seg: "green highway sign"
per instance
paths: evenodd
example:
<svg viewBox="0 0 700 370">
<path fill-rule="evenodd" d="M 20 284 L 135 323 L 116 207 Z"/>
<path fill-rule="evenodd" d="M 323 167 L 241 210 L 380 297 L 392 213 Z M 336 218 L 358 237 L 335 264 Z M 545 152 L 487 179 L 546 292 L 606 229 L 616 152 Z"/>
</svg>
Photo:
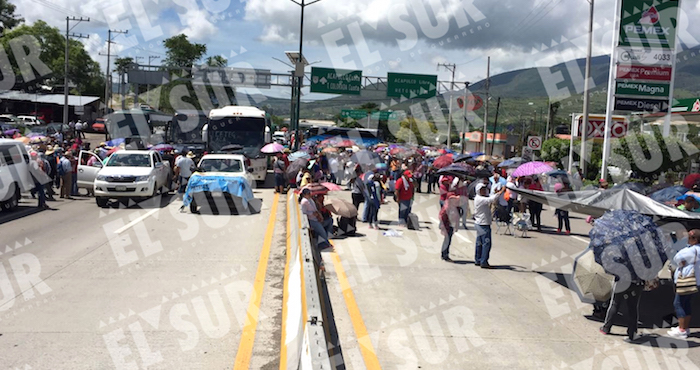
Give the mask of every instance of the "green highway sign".
<svg viewBox="0 0 700 370">
<path fill-rule="evenodd" d="M 394 73 L 388 73 L 388 80 L 387 97 L 394 97 L 417 98 L 422 99 L 435 97 L 437 92 L 437 75 L 431 75 L 408 74 Z"/>
<path fill-rule="evenodd" d="M 325 68 L 312 67 L 310 88 L 312 93 L 346 94 L 349 95 L 360 95 L 360 91 L 362 86 L 362 70 L 349 70 Z"/>
<path fill-rule="evenodd" d="M 658 97 L 668 97 L 670 85 L 667 83 L 658 83 L 636 82 L 630 82 L 616 81 L 616 95 L 628 95 Z"/>
<path fill-rule="evenodd" d="M 370 115 L 372 119 L 382 120 L 397 119 L 399 115 L 395 112 L 391 111 L 380 111 L 378 112 L 374 112 Z"/>
<path fill-rule="evenodd" d="M 678 22 L 679 0 L 622 0 L 620 33 L 619 46 L 630 47 L 660 48 L 667 49 L 675 49 L 676 33 L 676 26 Z"/>
<path fill-rule="evenodd" d="M 355 119 L 355 120 L 367 118 L 368 114 L 366 111 L 362 110 L 342 110 L 341 112 L 341 116 L 342 118 L 346 118 Z"/>
</svg>

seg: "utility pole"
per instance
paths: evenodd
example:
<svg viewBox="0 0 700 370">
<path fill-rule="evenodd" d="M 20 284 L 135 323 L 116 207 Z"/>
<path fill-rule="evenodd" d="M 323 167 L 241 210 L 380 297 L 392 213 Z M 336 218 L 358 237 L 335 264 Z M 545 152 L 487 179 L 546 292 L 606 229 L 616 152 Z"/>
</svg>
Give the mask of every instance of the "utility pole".
<svg viewBox="0 0 700 370">
<path fill-rule="evenodd" d="M 106 76 L 105 99 L 105 115 L 111 106 L 111 89 L 112 81 L 110 67 L 111 48 L 111 44 L 114 43 L 112 38 L 112 34 L 127 34 L 128 30 L 123 31 L 121 30 L 112 30 L 108 30 L 107 47 L 107 51 Z"/>
<path fill-rule="evenodd" d="M 447 145 L 448 149 L 451 149 L 451 143 L 452 119 L 452 114 L 453 100 L 451 94 L 450 94 L 449 101 L 449 113 L 448 120 L 447 141 Z M 447 70 L 452 72 L 452 76 L 450 88 L 450 93 L 452 92 L 454 88 L 454 84 L 456 68 L 456 64 L 437 63 L 438 69 L 441 67 L 445 67 Z"/>
<path fill-rule="evenodd" d="M 549 132 L 550 126 L 552 119 L 552 105 L 550 100 L 548 103 L 548 111 L 546 125 L 545 134 L 543 140 L 544 141 L 546 141 L 547 140 L 549 136 Z"/>
<path fill-rule="evenodd" d="M 76 26 L 82 21 L 89 22 L 89 18 L 84 18 L 66 17 L 66 35 L 65 33 L 66 41 L 65 48 L 64 71 L 64 103 L 63 120 L 63 124 L 68 124 L 69 108 L 68 102 L 69 90 L 69 80 L 68 76 L 69 70 L 69 46 L 71 37 L 78 38 L 89 38 L 89 35 L 77 34 L 70 34 L 70 21 L 74 21 L 77 22 Z M 62 125 L 60 130 L 62 135 L 62 129 Z"/>
<path fill-rule="evenodd" d="M 151 85 L 147 84 L 147 103 L 150 107 L 151 105 L 151 91 L 150 86 Z M 148 66 L 150 71 L 151 64 L 153 59 L 159 59 L 162 57 L 158 56 L 156 56 L 150 55 L 152 56 L 148 56 Z"/>
<path fill-rule="evenodd" d="M 501 99 L 500 96 L 497 100 L 497 109 L 495 117 L 494 128 L 494 130 L 492 138 L 492 147 L 490 153 L 491 156 L 493 156 L 493 153 L 495 145 L 495 139 L 497 128 L 498 119 L 500 107 L 500 103 Z"/>
<path fill-rule="evenodd" d="M 489 99 L 490 77 L 490 55 L 487 60 L 487 67 L 486 90 L 486 94 L 484 122 L 483 143 L 483 152 L 486 153 L 487 139 L 488 124 L 489 112 Z"/>
<path fill-rule="evenodd" d="M 463 102 L 463 113 L 464 117 L 463 122 L 461 136 L 461 154 L 464 155 L 465 153 L 465 135 L 467 127 L 467 120 L 468 122 L 467 115 L 467 98 L 469 83 L 465 81 L 465 92 Z"/>
<path fill-rule="evenodd" d="M 594 7 L 594 0 L 588 0 L 590 7 L 589 24 L 588 41 L 584 83 L 583 124 L 578 126 L 581 127 L 581 146 L 580 167 L 585 178 L 586 172 L 586 149 L 587 131 L 589 119 L 589 107 L 590 105 L 589 100 L 590 92 L 589 81 L 591 77 L 591 62 L 592 54 Z"/>
</svg>

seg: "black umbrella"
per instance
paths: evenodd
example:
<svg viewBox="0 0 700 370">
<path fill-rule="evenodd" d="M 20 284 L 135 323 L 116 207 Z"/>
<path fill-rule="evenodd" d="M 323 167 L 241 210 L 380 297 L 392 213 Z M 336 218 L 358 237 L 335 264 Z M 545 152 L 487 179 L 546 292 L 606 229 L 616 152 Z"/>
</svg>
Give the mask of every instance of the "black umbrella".
<svg viewBox="0 0 700 370">
<path fill-rule="evenodd" d="M 476 178 L 472 176 L 476 173 L 473 167 L 465 164 L 460 163 L 458 164 L 453 164 L 443 168 L 437 171 L 437 174 L 444 175 L 450 175 L 462 178 L 467 178 L 472 180 Z"/>
<path fill-rule="evenodd" d="M 292 180 L 297 178 L 296 177 L 300 169 L 306 168 L 306 167 L 308 163 L 308 159 L 302 158 L 300 158 L 291 163 L 290 164 L 286 170 L 286 176 L 288 180 Z"/>
</svg>

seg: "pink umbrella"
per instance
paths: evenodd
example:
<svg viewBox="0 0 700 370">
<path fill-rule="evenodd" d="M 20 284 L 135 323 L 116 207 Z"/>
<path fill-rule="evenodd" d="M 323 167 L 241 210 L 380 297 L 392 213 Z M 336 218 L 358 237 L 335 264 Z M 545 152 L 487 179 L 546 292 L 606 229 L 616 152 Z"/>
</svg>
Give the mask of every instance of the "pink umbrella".
<svg viewBox="0 0 700 370">
<path fill-rule="evenodd" d="M 329 190 L 327 191 L 341 191 L 342 189 L 340 186 L 329 182 L 323 182 L 320 184 Z"/>
<path fill-rule="evenodd" d="M 441 168 L 446 167 L 453 163 L 453 156 L 450 154 L 445 154 L 447 155 L 443 155 L 435 160 L 433 163 L 433 167 L 440 169 Z"/>
<path fill-rule="evenodd" d="M 278 143 L 271 143 L 266 145 L 259 151 L 263 153 L 270 154 L 279 153 L 283 151 L 285 148 L 284 146 Z"/>
<path fill-rule="evenodd" d="M 552 171 L 554 171 L 552 167 L 542 162 L 528 162 L 519 166 L 512 174 L 513 177 L 518 177 L 527 176 L 538 175 Z"/>
</svg>

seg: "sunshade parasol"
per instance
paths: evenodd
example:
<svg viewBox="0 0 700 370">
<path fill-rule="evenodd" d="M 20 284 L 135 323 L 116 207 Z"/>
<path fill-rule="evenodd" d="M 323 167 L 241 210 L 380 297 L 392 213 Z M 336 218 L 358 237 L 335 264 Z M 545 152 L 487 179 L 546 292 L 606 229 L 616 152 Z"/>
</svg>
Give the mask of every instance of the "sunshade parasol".
<svg viewBox="0 0 700 370">
<path fill-rule="evenodd" d="M 339 150 L 335 147 L 327 147 L 322 150 L 323 153 L 335 153 Z"/>
<path fill-rule="evenodd" d="M 636 211 L 622 210 L 613 210 L 606 213 L 595 221 L 593 229 L 589 232 L 590 240 L 590 246 L 593 250 L 596 262 L 603 266 L 606 272 L 619 277 L 622 281 L 651 280 L 657 277 L 664 264 L 673 252 L 670 240 L 654 222 L 651 217 L 642 214 Z"/>
<path fill-rule="evenodd" d="M 159 151 L 169 151 L 174 149 L 172 145 L 168 144 L 159 144 L 152 147 L 152 150 Z"/>
<path fill-rule="evenodd" d="M 311 190 L 310 191 L 312 195 L 317 195 L 321 194 L 324 195 L 328 193 L 330 191 L 326 187 L 319 183 L 311 183 L 302 188 L 302 190 L 305 189 Z"/>
<path fill-rule="evenodd" d="M 340 186 L 330 182 L 323 182 L 320 184 L 330 191 L 341 191 L 342 189 Z"/>
<path fill-rule="evenodd" d="M 307 161 L 310 157 L 310 156 L 307 152 L 303 151 L 298 151 L 291 154 L 290 154 L 288 159 L 291 161 L 295 161 L 299 159 L 307 159 Z"/>
<path fill-rule="evenodd" d="M 683 181 L 683 186 L 689 189 L 692 189 L 694 185 L 700 181 L 700 174 L 696 173 L 694 173 L 686 176 Z"/>
<path fill-rule="evenodd" d="M 549 166 L 542 162 L 528 162 L 521 165 L 513 172 L 512 176 L 515 177 L 528 176 L 537 175 L 553 171 L 553 168 Z"/>
<path fill-rule="evenodd" d="M 674 186 L 659 190 L 649 195 L 650 198 L 658 202 L 664 203 L 669 202 L 676 203 L 676 199 L 681 196 L 685 195 L 685 193 L 689 190 L 683 186 Z"/>
<path fill-rule="evenodd" d="M 329 201 L 330 207 L 327 208 L 332 212 L 342 217 L 351 218 L 358 216 L 358 211 L 356 207 L 352 203 L 342 199 L 333 199 Z"/>
<path fill-rule="evenodd" d="M 281 153 L 285 148 L 284 146 L 278 143 L 271 143 L 262 147 L 260 151 L 262 153 L 268 154 Z"/>
<path fill-rule="evenodd" d="M 469 177 L 473 179 L 476 172 L 473 167 L 462 163 L 456 163 L 448 166 L 444 167 L 437 171 L 438 174 L 443 175 L 450 175 L 460 177 L 462 178 Z"/>
<path fill-rule="evenodd" d="M 433 163 L 433 167 L 440 169 L 448 166 L 452 164 L 453 162 L 453 156 L 449 154 L 447 154 L 437 158 Z"/>
<path fill-rule="evenodd" d="M 504 160 L 502 159 L 497 157 L 486 155 L 482 155 L 475 157 L 475 159 L 476 161 L 487 162 L 494 164 L 500 163 Z"/>
<path fill-rule="evenodd" d="M 516 168 L 525 163 L 524 159 L 520 157 L 515 157 L 506 160 L 502 162 L 497 166 L 499 167 L 512 168 Z"/>
<path fill-rule="evenodd" d="M 13 139 L 19 141 L 25 144 L 29 144 L 29 143 L 31 139 L 28 137 L 20 137 Z"/>
<path fill-rule="evenodd" d="M 298 158 L 300 159 L 295 160 L 291 163 L 290 164 L 286 170 L 286 176 L 288 180 L 292 180 L 296 179 L 296 177 L 299 171 L 307 166 L 308 162 L 309 162 L 308 159 L 302 158 Z"/>
<path fill-rule="evenodd" d="M 554 170 L 549 172 L 548 171 L 547 175 L 553 177 L 568 177 L 568 172 L 563 170 Z"/>
<path fill-rule="evenodd" d="M 573 269 L 573 277 L 575 289 L 582 302 L 589 303 L 608 301 L 611 295 L 614 277 L 606 273 L 603 267 L 595 261 L 595 256 L 592 249 L 588 248 L 582 253 L 576 257 Z"/>
<path fill-rule="evenodd" d="M 352 147 L 356 145 L 354 141 L 347 139 L 339 141 L 335 145 L 338 147 Z"/>
</svg>

